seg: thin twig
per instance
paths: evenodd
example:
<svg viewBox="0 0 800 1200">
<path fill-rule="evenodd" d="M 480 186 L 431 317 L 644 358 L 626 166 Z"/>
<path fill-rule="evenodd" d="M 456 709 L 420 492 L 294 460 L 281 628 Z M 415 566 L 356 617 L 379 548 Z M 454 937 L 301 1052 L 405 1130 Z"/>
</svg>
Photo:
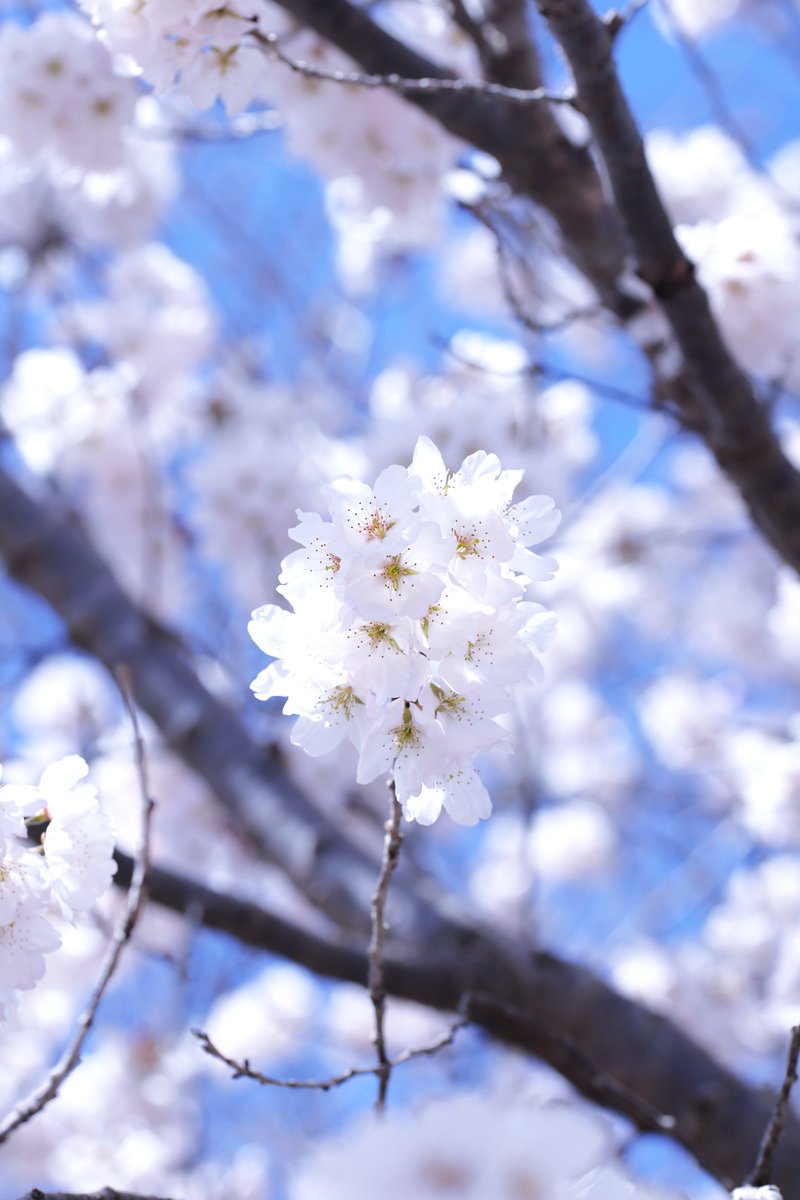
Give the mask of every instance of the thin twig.
<svg viewBox="0 0 800 1200">
<path fill-rule="evenodd" d="M 455 1023 L 436 1041 L 424 1047 L 407 1050 L 384 1064 L 380 1063 L 370 1066 L 350 1068 L 338 1075 L 322 1080 L 308 1080 L 282 1079 L 266 1075 L 251 1067 L 248 1059 L 238 1061 L 223 1054 L 212 1041 L 207 1033 L 198 1029 L 191 1029 L 193 1036 L 197 1038 L 205 1052 L 232 1068 L 232 1079 L 248 1078 L 262 1085 L 281 1087 L 293 1090 L 318 1090 L 326 1092 L 345 1083 L 354 1078 L 370 1075 L 379 1075 L 388 1066 L 390 1070 L 423 1056 L 433 1056 L 452 1044 L 456 1033 L 469 1022 L 464 1018 Z"/>
<path fill-rule="evenodd" d="M 372 89 L 385 88 L 403 93 L 425 93 L 448 92 L 482 94 L 501 98 L 522 105 L 539 102 L 575 107 L 576 97 L 575 92 L 553 92 L 545 88 L 522 89 L 482 80 L 469 80 L 457 77 L 432 77 L 410 78 L 394 74 L 373 74 L 344 70 L 330 71 L 291 57 L 281 48 L 279 36 L 252 29 L 249 36 L 290 70 L 309 79 Z"/>
<path fill-rule="evenodd" d="M 18 1128 L 25 1124 L 41 1111 L 57 1096 L 62 1085 L 79 1063 L 84 1044 L 95 1019 L 102 998 L 116 970 L 124 948 L 131 937 L 144 901 L 144 886 L 149 858 L 150 828 L 153 803 L 148 790 L 143 744 L 134 707 L 130 695 L 127 673 L 123 668 L 118 668 L 117 679 L 133 728 L 135 757 L 142 801 L 142 826 L 141 841 L 125 909 L 115 931 L 87 1007 L 78 1019 L 75 1034 L 56 1065 L 42 1084 L 12 1110 L 0 1126 L 0 1146 Z"/>
<path fill-rule="evenodd" d="M 375 891 L 371 904 L 371 934 L 368 952 L 368 989 L 374 1012 L 375 1029 L 373 1038 L 378 1060 L 377 1074 L 379 1085 L 375 1108 L 379 1111 L 384 1110 L 392 1066 L 386 1050 L 384 1023 L 386 995 L 383 968 L 383 948 L 387 927 L 385 921 L 385 908 L 391 877 L 396 867 L 402 841 L 400 826 L 402 807 L 397 799 L 395 786 L 393 778 L 390 783 L 391 799 L 390 816 L 386 823 L 381 866 Z"/>
<path fill-rule="evenodd" d="M 774 1155 L 782 1135 L 787 1113 L 792 1089 L 798 1078 L 797 1070 L 800 1053 L 800 1025 L 792 1027 L 789 1052 L 785 1074 L 772 1115 L 764 1133 L 753 1170 L 748 1178 L 747 1183 L 756 1187 L 768 1185 L 771 1181 Z"/>
</svg>

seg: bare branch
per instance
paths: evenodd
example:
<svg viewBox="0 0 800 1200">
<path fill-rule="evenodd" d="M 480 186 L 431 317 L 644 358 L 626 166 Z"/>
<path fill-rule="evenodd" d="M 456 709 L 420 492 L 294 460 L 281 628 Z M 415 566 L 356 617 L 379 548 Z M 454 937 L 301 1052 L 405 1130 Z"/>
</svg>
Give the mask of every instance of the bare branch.
<svg viewBox="0 0 800 1200">
<path fill-rule="evenodd" d="M 390 1070 L 421 1057 L 431 1057 L 453 1044 L 456 1033 L 468 1023 L 465 1018 L 453 1024 L 439 1039 L 427 1046 L 408 1050 L 384 1063 L 361 1067 L 350 1068 L 338 1075 L 322 1080 L 304 1080 L 284 1079 L 268 1076 L 251 1067 L 248 1059 L 237 1061 L 223 1054 L 204 1031 L 193 1029 L 192 1034 L 197 1038 L 205 1052 L 227 1065 L 232 1071 L 232 1079 L 248 1078 L 262 1085 L 282 1087 L 291 1090 L 318 1090 L 326 1092 L 355 1078 L 371 1075 L 381 1076 L 387 1066 Z"/>
<path fill-rule="evenodd" d="M 302 60 L 297 60 L 286 54 L 277 35 L 265 34 L 258 30 L 252 30 L 250 36 L 271 55 L 294 72 L 309 79 L 369 89 L 384 88 L 406 94 L 445 92 L 481 94 L 501 98 L 520 105 L 542 102 L 558 105 L 575 106 L 574 92 L 552 92 L 542 86 L 530 89 L 512 87 L 489 81 L 473 80 L 452 76 L 408 78 L 395 73 L 381 74 L 369 74 L 351 71 L 329 71 Z"/>
<path fill-rule="evenodd" d="M 772 1115 L 763 1136 L 755 1165 L 747 1181 L 749 1185 L 760 1187 L 770 1184 L 772 1180 L 774 1155 L 783 1133 L 787 1118 L 792 1089 L 798 1078 L 797 1069 L 800 1056 L 800 1025 L 792 1027 L 788 1059 L 785 1074 Z"/>
<path fill-rule="evenodd" d="M 386 992 L 384 983 L 383 962 L 384 943 L 387 926 L 385 920 L 385 910 L 391 878 L 396 868 L 402 842 L 400 827 L 402 808 L 397 798 L 393 778 L 390 782 L 390 817 L 386 822 L 381 867 L 371 906 L 371 934 L 368 952 L 369 969 L 368 976 L 368 989 L 374 1012 L 374 1043 L 378 1059 L 377 1072 L 379 1083 L 376 1110 L 384 1110 L 392 1064 L 387 1054 L 384 1027 Z"/>
<path fill-rule="evenodd" d="M 153 802 L 148 791 L 143 745 L 135 712 L 130 696 L 125 672 L 120 670 L 118 680 L 133 727 L 135 756 L 142 804 L 142 826 L 140 844 L 124 911 L 118 924 L 88 1004 L 78 1021 L 75 1034 L 59 1061 L 43 1083 L 24 1100 L 17 1105 L 0 1125 L 0 1146 L 17 1129 L 25 1124 L 46 1107 L 58 1094 L 62 1085 L 79 1063 L 84 1044 L 95 1019 L 99 1006 L 116 970 L 123 951 L 134 931 L 145 897 L 145 880 L 149 861 L 150 829 Z"/>
<path fill-rule="evenodd" d="M 491 234 L 495 242 L 499 281 L 505 299 L 514 318 L 524 330 L 534 335 L 548 334 L 562 332 L 578 321 L 598 319 L 607 313 L 607 309 L 598 301 L 572 309 L 553 321 L 540 321 L 529 314 L 514 279 L 514 262 L 511 251 L 498 227 L 491 209 L 479 203 L 468 209 Z"/>
</svg>

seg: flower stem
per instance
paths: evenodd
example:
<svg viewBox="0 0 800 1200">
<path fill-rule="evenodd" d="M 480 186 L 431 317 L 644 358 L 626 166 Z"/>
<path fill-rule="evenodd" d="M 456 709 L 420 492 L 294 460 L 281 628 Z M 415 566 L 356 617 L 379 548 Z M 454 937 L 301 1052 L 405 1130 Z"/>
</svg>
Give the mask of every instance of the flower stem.
<svg viewBox="0 0 800 1200">
<path fill-rule="evenodd" d="M 397 798 L 393 779 L 389 783 L 391 798 L 390 815 L 384 826 L 385 830 L 381 866 L 374 895 L 371 904 L 371 934 L 368 953 L 368 988 L 374 1011 L 374 1034 L 372 1040 L 375 1047 L 378 1061 L 378 1093 L 375 1106 L 380 1113 L 384 1110 L 392 1067 L 386 1048 L 384 1025 L 386 998 L 383 975 L 383 946 L 387 929 L 384 917 L 385 908 L 391 877 L 397 865 L 402 839 L 400 828 L 402 808 Z"/>
</svg>

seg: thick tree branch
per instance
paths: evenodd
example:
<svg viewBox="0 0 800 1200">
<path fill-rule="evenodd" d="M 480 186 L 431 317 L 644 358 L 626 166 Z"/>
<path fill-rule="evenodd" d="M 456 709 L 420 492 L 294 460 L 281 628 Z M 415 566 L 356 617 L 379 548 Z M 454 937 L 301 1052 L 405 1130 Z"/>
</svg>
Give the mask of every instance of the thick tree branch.
<svg viewBox="0 0 800 1200">
<path fill-rule="evenodd" d="M 499 1041 L 526 1052 L 551 1065 L 592 1101 L 621 1113 L 642 1130 L 666 1133 L 692 1152 L 703 1167 L 729 1187 L 748 1173 L 773 1106 L 770 1094 L 746 1086 L 667 1019 L 616 993 L 589 971 L 543 952 L 521 954 L 516 945 L 474 928 L 472 946 L 466 954 L 454 940 L 436 939 L 412 955 L 386 952 L 383 962 L 385 988 L 391 995 L 446 1012 L 458 1011 Z M 368 986 L 369 962 L 365 947 L 352 940 L 329 940 L 258 906 L 215 891 L 175 873 L 153 867 L 149 883 L 150 900 L 180 912 L 192 911 L 205 927 L 227 933 L 246 944 L 290 960 L 328 978 Z M 800 1123 L 790 1116 L 773 1175 L 786 1200 L 800 1200 Z M 123 887 L 129 876 L 129 859 L 119 854 L 117 882 Z"/>
<path fill-rule="evenodd" d="M 639 274 L 651 286 L 668 320 L 687 367 L 689 388 L 676 390 L 676 401 L 690 425 L 700 427 L 706 442 L 726 476 L 740 491 L 756 527 L 784 560 L 800 572 L 800 474 L 787 459 L 774 432 L 767 407 L 760 404 L 745 373 L 737 366 L 712 316 L 706 294 L 695 279 L 693 267 L 679 247 L 646 161 L 642 140 L 616 75 L 608 29 L 586 0 L 537 0 L 538 6 L 562 46 L 573 72 L 581 106 L 589 121 L 608 173 L 614 197 L 636 256 Z"/>
</svg>

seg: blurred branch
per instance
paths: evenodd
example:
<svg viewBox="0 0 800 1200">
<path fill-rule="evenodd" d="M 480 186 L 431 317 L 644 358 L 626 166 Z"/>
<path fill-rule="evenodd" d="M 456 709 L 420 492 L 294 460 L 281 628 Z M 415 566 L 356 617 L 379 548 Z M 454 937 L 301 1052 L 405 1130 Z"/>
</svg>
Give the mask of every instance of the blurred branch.
<svg viewBox="0 0 800 1200">
<path fill-rule="evenodd" d="M 756 143 L 751 137 L 737 116 L 734 107 L 728 100 L 721 78 L 700 47 L 698 37 L 688 34 L 674 10 L 673 0 L 656 0 L 657 7 L 668 28 L 670 38 L 675 42 L 682 52 L 690 70 L 704 94 L 711 117 L 737 147 L 751 169 L 765 181 L 782 204 L 797 213 L 800 204 L 797 197 L 780 182 L 769 163 L 764 161 Z M 793 16 L 796 21 L 799 13 L 793 8 Z"/>
<path fill-rule="evenodd" d="M 604 15 L 603 19 L 610 36 L 614 40 L 650 2 L 650 0 L 629 0 L 629 2 L 620 9 L 611 9 Z"/>
<path fill-rule="evenodd" d="M 487 79 L 511 86 L 529 88 L 541 87 L 542 78 L 538 53 L 529 25 L 527 0 L 485 0 L 483 20 L 479 22 L 482 35 L 475 42 Z M 457 0 L 462 11 L 466 7 L 461 0 Z"/>
<path fill-rule="evenodd" d="M 146 1196 L 129 1192 L 121 1192 L 112 1188 L 105 1188 L 95 1193 L 81 1193 L 45 1192 L 35 1188 L 18 1199 L 21 1200 L 168 1200 L 164 1197 Z"/>
<path fill-rule="evenodd" d="M 123 951 L 132 935 L 145 899 L 145 880 L 149 862 L 150 830 L 153 802 L 148 791 L 143 745 L 134 708 L 129 695 L 127 678 L 121 669 L 118 680 L 131 721 L 134 737 L 134 750 L 141 796 L 142 820 L 140 847 L 131 872 L 127 901 L 88 1004 L 78 1020 L 75 1034 L 57 1064 L 42 1084 L 23 1101 L 17 1104 L 0 1126 L 0 1146 L 18 1128 L 25 1124 L 45 1108 L 58 1094 L 62 1085 L 79 1063 L 84 1044 L 95 1019 L 100 1003 L 117 968 Z"/>
<path fill-rule="evenodd" d="M 768 181 L 786 199 L 790 198 L 782 190 L 775 179 L 765 168 L 753 143 L 737 118 L 728 101 L 719 78 L 699 48 L 696 39 L 685 32 L 680 20 L 676 17 L 670 0 L 658 0 L 659 9 L 667 23 L 669 33 L 681 50 L 691 71 L 705 95 L 709 110 L 714 120 L 738 147 L 751 168 L 758 174 L 766 177 Z"/>
<path fill-rule="evenodd" d="M 537 359 L 508 370 L 503 370 L 489 366 L 463 353 L 449 339 L 434 337 L 433 341 L 455 362 L 474 371 L 499 378 L 513 378 L 526 375 L 555 382 L 574 381 L 598 393 L 609 400 L 623 405 L 641 414 L 648 414 L 650 406 L 646 397 L 601 379 L 597 379 L 558 365 Z"/>
<path fill-rule="evenodd" d="M 498 1001 L 484 992 L 466 995 L 461 1006 L 465 1016 L 488 1030 L 503 1028 L 502 1038 L 505 1042 L 516 1029 L 531 1051 L 533 1042 L 538 1036 L 540 1049 L 537 1055 L 570 1081 L 582 1094 L 595 1103 L 623 1114 L 641 1131 L 673 1135 L 676 1125 L 675 1118 L 655 1110 L 640 1096 L 607 1075 L 588 1059 L 573 1039 L 540 1025 L 530 1013 Z"/>
</svg>

